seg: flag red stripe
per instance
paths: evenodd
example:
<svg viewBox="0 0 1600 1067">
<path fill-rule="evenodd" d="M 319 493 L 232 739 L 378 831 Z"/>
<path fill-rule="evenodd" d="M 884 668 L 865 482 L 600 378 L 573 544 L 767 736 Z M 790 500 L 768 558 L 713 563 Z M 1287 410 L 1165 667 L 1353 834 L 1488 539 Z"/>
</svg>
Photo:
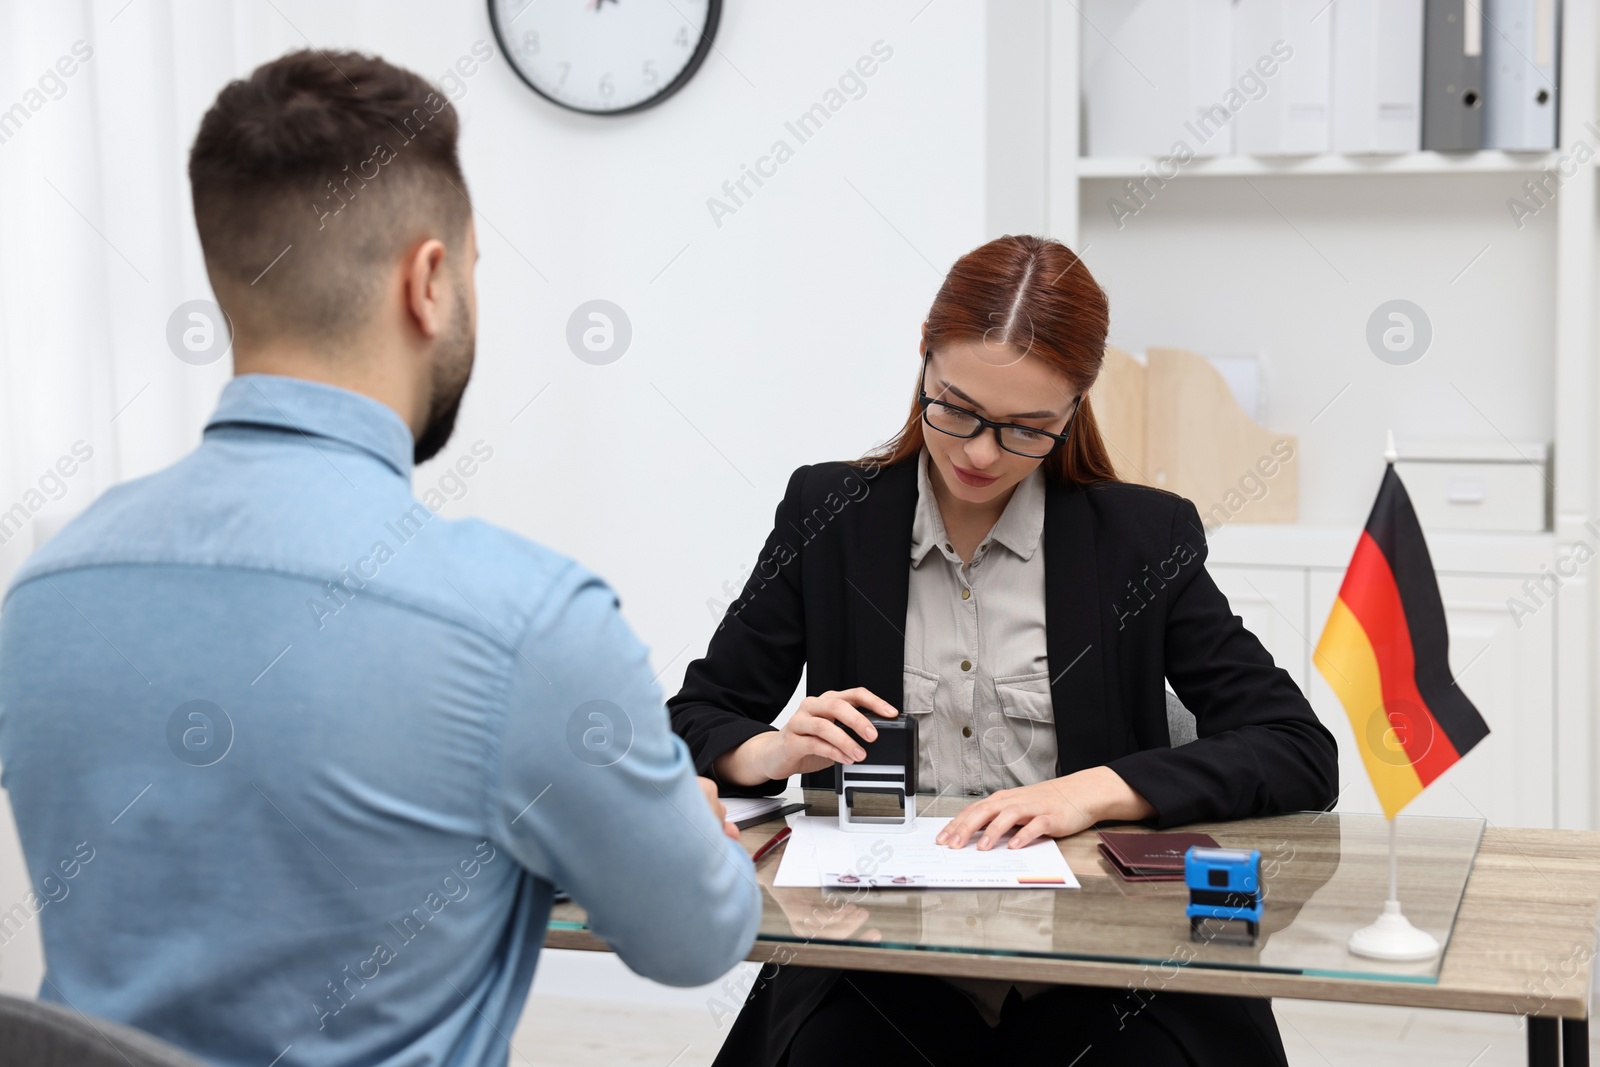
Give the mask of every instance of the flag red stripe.
<svg viewBox="0 0 1600 1067">
<path fill-rule="evenodd" d="M 1363 532 L 1338 595 L 1365 631 L 1379 667 L 1381 692 L 1389 721 L 1425 787 L 1459 759 L 1459 753 L 1422 696 L 1416 683 L 1414 650 L 1401 596 L 1387 558 L 1371 536 Z"/>
<path fill-rule="evenodd" d="M 1415 662 L 1414 679 L 1429 711 L 1460 755 L 1468 752 L 1489 733 L 1488 724 L 1457 685 L 1449 667 L 1449 635 L 1441 597 L 1423 532 L 1401 481 L 1391 465 L 1387 471 L 1365 528 L 1387 560 L 1403 606 Z"/>
</svg>

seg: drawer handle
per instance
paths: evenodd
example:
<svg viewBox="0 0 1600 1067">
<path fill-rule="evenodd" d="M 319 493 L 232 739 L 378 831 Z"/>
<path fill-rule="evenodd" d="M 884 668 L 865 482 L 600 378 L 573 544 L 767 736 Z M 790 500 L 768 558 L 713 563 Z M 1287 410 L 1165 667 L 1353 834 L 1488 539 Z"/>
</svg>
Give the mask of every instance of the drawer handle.
<svg viewBox="0 0 1600 1067">
<path fill-rule="evenodd" d="M 1448 482 L 1446 490 L 1446 500 L 1452 504 L 1481 504 L 1487 498 L 1482 481 L 1474 478 L 1457 478 Z"/>
</svg>

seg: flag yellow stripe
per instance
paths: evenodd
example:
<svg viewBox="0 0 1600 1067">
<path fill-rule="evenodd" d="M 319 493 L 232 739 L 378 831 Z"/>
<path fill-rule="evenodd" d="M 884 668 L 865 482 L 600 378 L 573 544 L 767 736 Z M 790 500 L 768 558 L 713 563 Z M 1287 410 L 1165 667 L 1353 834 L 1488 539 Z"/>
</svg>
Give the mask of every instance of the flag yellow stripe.
<svg viewBox="0 0 1600 1067">
<path fill-rule="evenodd" d="M 1320 672 L 1339 699 L 1349 717 L 1356 744 L 1386 816 L 1391 819 L 1423 790 L 1422 783 L 1408 756 L 1390 728 L 1385 714 L 1379 666 L 1366 632 L 1343 600 L 1337 598 L 1313 657 Z"/>
</svg>

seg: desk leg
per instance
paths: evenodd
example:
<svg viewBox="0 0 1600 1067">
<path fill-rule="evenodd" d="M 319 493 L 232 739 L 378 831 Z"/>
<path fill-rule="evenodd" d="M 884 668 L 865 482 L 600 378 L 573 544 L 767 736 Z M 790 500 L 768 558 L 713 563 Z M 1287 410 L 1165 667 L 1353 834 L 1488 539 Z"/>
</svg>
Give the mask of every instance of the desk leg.
<svg viewBox="0 0 1600 1067">
<path fill-rule="evenodd" d="M 1559 1021 L 1552 1017 L 1527 1016 L 1527 1061 L 1528 1067 L 1561 1067 L 1561 1057 Z"/>
<path fill-rule="evenodd" d="M 1566 1019 L 1562 1021 L 1563 1067 L 1590 1067 L 1588 1023 L 1588 1019 Z"/>
</svg>

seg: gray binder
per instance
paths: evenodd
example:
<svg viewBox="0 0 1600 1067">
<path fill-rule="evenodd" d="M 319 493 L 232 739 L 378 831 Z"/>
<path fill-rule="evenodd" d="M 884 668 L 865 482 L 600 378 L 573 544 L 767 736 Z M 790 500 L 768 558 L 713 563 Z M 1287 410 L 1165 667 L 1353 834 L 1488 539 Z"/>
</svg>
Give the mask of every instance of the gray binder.
<svg viewBox="0 0 1600 1067">
<path fill-rule="evenodd" d="M 1482 148 L 1484 131 L 1483 84 L 1483 14 L 1479 0 L 1425 0 L 1424 29 L 1422 145 L 1423 150 L 1468 151 Z"/>
</svg>

